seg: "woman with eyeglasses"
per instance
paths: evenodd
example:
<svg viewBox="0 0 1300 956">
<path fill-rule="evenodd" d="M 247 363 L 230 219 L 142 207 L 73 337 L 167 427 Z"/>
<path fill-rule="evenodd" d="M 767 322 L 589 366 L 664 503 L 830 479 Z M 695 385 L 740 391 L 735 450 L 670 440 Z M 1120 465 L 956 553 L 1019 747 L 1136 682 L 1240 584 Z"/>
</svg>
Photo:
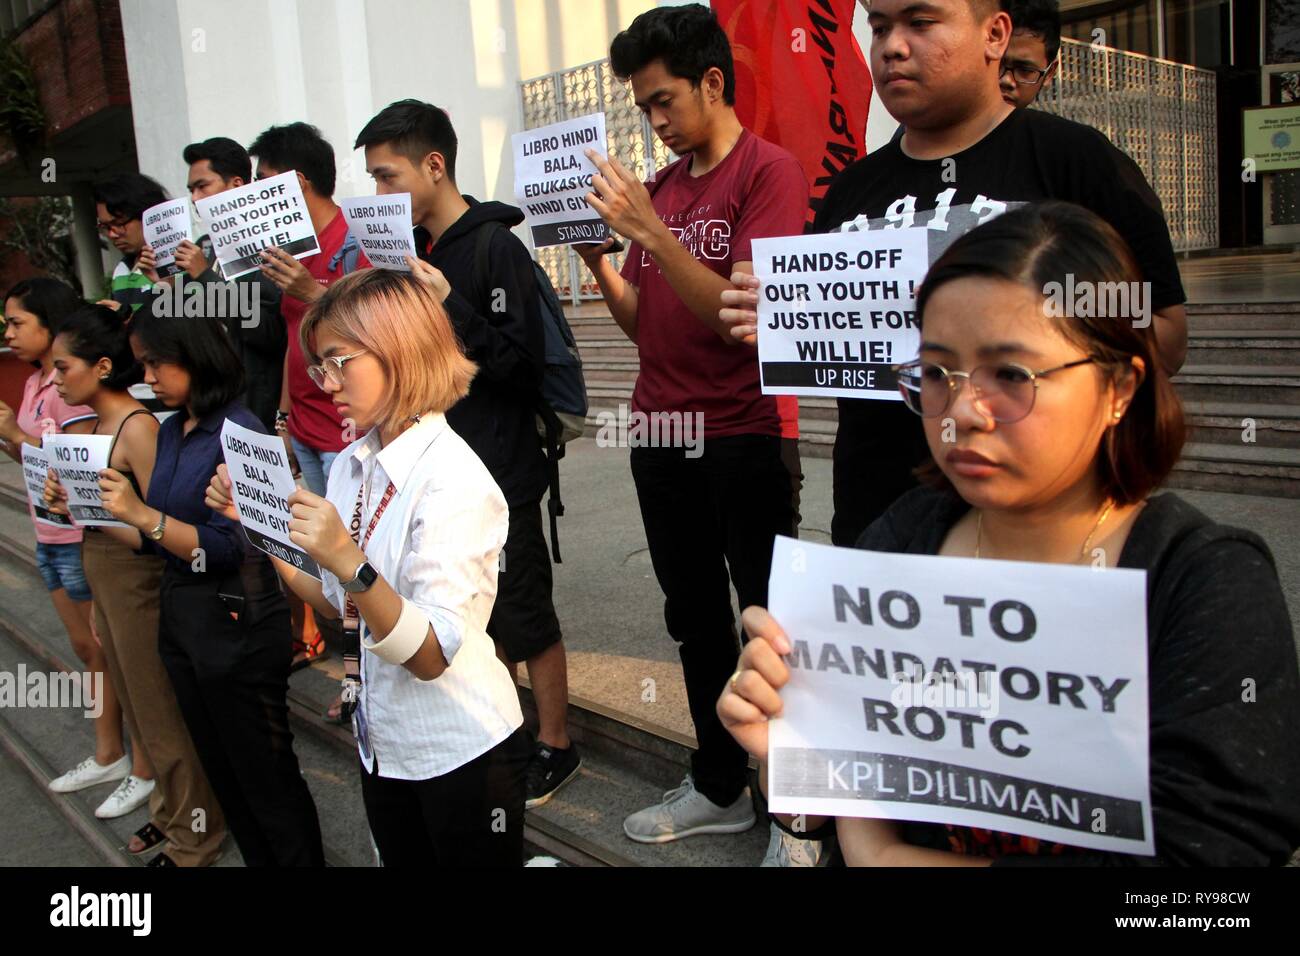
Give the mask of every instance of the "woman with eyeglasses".
<svg viewBox="0 0 1300 956">
<path fill-rule="evenodd" d="M 1290 620 L 1271 553 L 1255 533 L 1219 525 L 1172 493 L 1152 494 L 1173 468 L 1185 439 L 1181 405 L 1157 357 L 1152 324 L 1137 314 L 1092 318 L 1055 308 L 1051 285 L 1072 276 L 1075 288 L 1142 281 L 1129 249 L 1111 227 L 1085 209 L 1053 201 L 1011 211 L 959 238 L 931 268 L 916 295 L 921 325 L 920 359 L 897 368 L 903 399 L 920 417 L 933 460 L 923 486 L 905 495 L 864 532 L 856 546 L 875 551 L 1146 569 L 1148 588 L 1150 773 L 1156 855 L 1152 858 L 1094 851 L 967 827 L 840 817 L 835 828 L 848 865 L 986 865 L 990 863 L 1281 865 L 1300 842 L 1300 682 Z M 742 615 L 750 640 L 718 703 L 719 716 L 739 743 L 762 761 L 767 755 L 767 719 L 780 714 L 791 638 L 763 608 L 750 607 Z M 808 819 L 809 838 L 830 833 L 827 820 Z"/>
<path fill-rule="evenodd" d="M 163 555 L 158 648 L 198 756 L 246 866 L 324 866 L 318 815 L 294 751 L 286 700 L 292 639 L 287 603 L 266 555 L 250 546 L 238 525 L 204 505 L 205 488 L 223 455 L 220 434 L 226 419 L 263 433 L 262 422 L 237 400 L 243 389 L 243 369 L 220 321 L 214 319 L 162 317 L 142 308 L 130 323 L 130 348 L 144 370 L 144 380 L 167 407 L 180 410 L 159 427 L 154 466 L 143 501 L 129 478 L 111 467 L 102 471 L 100 484 L 104 507 L 135 530 L 131 544 Z M 177 866 L 164 851 L 150 865 Z"/>
<path fill-rule="evenodd" d="M 362 794 L 371 833 L 384 866 L 510 867 L 522 864 L 525 774 L 532 752 L 513 681 L 486 631 L 497 589 L 498 561 L 507 535 L 508 513 L 503 495 L 481 460 L 447 424 L 443 413 L 466 394 L 476 367 L 464 355 L 434 285 L 410 275 L 384 270 L 363 270 L 336 281 L 308 311 L 299 331 L 311 378 L 364 434 L 341 452 L 331 467 L 325 497 L 299 487 L 291 496 L 290 538 L 323 568 L 320 581 L 276 559 L 274 565 L 287 585 L 323 617 L 340 619 L 360 657 L 353 726 L 358 745 Z M 214 475 L 207 495 L 210 507 L 237 521 L 225 466 Z"/>
</svg>

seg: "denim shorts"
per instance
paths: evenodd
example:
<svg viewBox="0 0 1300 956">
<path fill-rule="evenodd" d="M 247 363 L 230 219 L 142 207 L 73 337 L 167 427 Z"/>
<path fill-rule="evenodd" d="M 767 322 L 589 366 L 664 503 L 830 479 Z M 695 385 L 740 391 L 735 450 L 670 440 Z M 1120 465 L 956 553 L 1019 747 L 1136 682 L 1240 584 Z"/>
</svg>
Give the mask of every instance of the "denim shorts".
<svg viewBox="0 0 1300 956">
<path fill-rule="evenodd" d="M 72 600 L 78 602 L 91 601 L 92 595 L 84 574 L 81 553 L 81 543 L 50 544 L 38 542 L 36 548 L 38 568 L 47 589 L 52 592 L 63 588 Z"/>
</svg>

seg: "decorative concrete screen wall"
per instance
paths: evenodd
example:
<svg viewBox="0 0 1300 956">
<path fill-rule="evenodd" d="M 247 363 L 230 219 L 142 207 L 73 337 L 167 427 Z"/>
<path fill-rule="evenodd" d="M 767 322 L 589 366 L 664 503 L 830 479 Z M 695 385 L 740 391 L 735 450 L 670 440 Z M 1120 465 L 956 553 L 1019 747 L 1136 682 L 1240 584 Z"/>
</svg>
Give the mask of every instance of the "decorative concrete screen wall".
<svg viewBox="0 0 1300 956">
<path fill-rule="evenodd" d="M 1138 163 L 1162 201 L 1176 251 L 1216 247 L 1218 243 L 1218 170 L 1215 74 L 1211 71 L 1098 45 L 1062 39 L 1060 72 L 1051 89 L 1040 96 L 1036 106 L 1099 129 Z"/>
</svg>

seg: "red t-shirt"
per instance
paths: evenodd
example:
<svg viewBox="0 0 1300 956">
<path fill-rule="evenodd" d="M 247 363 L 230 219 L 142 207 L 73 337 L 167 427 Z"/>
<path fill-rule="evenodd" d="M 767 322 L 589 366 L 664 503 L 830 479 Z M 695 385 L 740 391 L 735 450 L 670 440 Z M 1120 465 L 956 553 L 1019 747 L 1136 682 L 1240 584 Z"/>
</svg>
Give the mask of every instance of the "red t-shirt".
<svg viewBox="0 0 1300 956">
<path fill-rule="evenodd" d="M 339 452 L 350 442 L 344 440 L 344 425 L 328 395 L 311 380 L 306 371 L 307 361 L 299 340 L 299 329 L 308 304 L 295 297 L 285 294 L 281 301 L 281 311 L 286 323 L 288 339 L 287 360 L 288 390 L 292 405 L 288 426 L 290 434 L 300 442 L 320 452 Z M 300 260 L 321 286 L 327 286 L 344 274 L 342 259 L 334 270 L 329 269 L 330 261 L 346 240 L 348 231 L 345 217 L 341 210 L 317 237 L 321 252 Z M 367 268 L 371 265 L 362 251 L 357 262 L 357 268 Z"/>
<path fill-rule="evenodd" d="M 793 411 L 797 436 L 797 401 L 792 398 L 782 410 L 775 397 L 761 395 L 757 352 L 753 346 L 726 344 L 685 306 L 660 272 L 651 255 L 632 242 L 621 275 L 638 288 L 637 335 L 640 369 L 631 404 L 636 412 L 702 412 L 705 438 L 739 434 L 790 435 L 790 427 L 781 420 Z M 658 173 L 647 185 L 660 218 L 698 260 L 723 277 L 730 277 L 735 262 L 752 260 L 752 239 L 802 234 L 809 200 L 808 182 L 795 156 L 745 130 L 731 152 L 714 168 L 699 178 L 690 174 L 691 156 L 685 156 Z"/>
</svg>

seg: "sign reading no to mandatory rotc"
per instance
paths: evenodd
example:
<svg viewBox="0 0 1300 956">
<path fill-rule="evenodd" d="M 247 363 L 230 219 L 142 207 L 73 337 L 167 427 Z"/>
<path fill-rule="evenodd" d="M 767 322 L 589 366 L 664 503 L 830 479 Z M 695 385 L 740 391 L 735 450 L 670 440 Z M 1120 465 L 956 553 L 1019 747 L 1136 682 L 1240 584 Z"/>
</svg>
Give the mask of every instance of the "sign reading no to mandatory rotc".
<svg viewBox="0 0 1300 956">
<path fill-rule="evenodd" d="M 769 609 L 791 640 L 790 681 L 781 691 L 784 713 L 770 725 L 769 801 L 773 812 L 925 821 L 991 829 L 1100 850 L 1149 855 L 1154 852 L 1149 785 L 1145 571 L 867 552 L 777 537 L 769 588 Z"/>
</svg>

